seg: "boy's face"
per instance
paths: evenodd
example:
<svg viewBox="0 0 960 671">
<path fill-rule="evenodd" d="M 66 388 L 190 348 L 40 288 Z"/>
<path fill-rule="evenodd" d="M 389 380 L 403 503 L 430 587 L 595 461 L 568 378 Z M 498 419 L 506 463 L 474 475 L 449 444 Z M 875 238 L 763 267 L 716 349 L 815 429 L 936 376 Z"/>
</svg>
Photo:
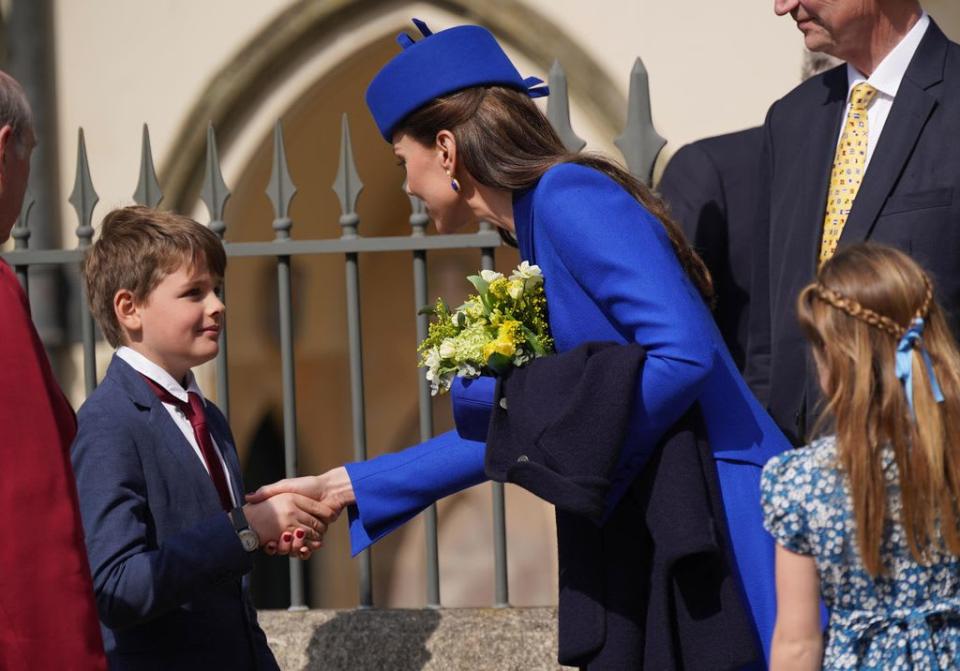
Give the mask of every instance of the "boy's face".
<svg viewBox="0 0 960 671">
<path fill-rule="evenodd" d="M 219 284 L 219 278 L 213 277 L 205 267 L 194 268 L 185 264 L 174 272 L 167 275 L 148 296 L 144 304 L 136 307 L 139 316 L 140 328 L 127 334 L 132 347 L 162 367 L 180 382 L 190 369 L 214 358 L 219 351 L 218 338 L 222 326 L 225 308 L 215 292 Z"/>
</svg>

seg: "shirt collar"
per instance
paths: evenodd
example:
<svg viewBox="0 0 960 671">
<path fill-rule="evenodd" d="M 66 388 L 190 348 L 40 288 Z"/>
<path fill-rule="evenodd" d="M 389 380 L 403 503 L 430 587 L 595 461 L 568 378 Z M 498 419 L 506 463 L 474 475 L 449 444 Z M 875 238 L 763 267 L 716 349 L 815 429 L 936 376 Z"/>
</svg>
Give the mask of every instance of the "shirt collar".
<svg viewBox="0 0 960 671">
<path fill-rule="evenodd" d="M 191 370 L 187 372 L 185 388 L 164 369 L 139 352 L 127 346 L 122 346 L 117 350 L 116 355 L 123 360 L 139 373 L 148 378 L 166 390 L 176 398 L 184 402 L 189 402 L 188 392 L 196 393 L 206 404 L 205 399 Z"/>
<path fill-rule="evenodd" d="M 865 81 L 875 88 L 879 94 L 891 99 L 895 98 L 906 71 L 918 47 L 930 24 L 930 19 L 925 10 L 918 21 L 897 45 L 887 54 L 868 79 L 852 65 L 847 64 L 848 90 L 848 100 L 850 92 L 856 84 Z"/>
</svg>

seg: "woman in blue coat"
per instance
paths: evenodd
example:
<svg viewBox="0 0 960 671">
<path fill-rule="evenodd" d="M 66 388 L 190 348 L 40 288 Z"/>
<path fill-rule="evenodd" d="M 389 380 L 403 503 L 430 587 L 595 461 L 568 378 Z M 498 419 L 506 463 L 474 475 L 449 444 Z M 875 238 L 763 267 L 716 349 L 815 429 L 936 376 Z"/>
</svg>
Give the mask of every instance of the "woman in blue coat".
<svg viewBox="0 0 960 671">
<path fill-rule="evenodd" d="M 422 199 L 439 232 L 451 233 L 481 219 L 496 225 L 504 238 L 517 244 L 523 259 L 539 265 L 544 275 L 551 331 L 558 351 L 564 352 L 586 341 L 638 342 L 648 354 L 636 387 L 635 404 L 608 503 L 612 509 L 644 465 L 662 436 L 695 402 L 700 405 L 717 468 L 735 558 L 760 639 L 767 651 L 775 615 L 772 540 L 763 529 L 758 480 L 766 460 L 790 446 L 741 379 L 707 307 L 712 292 L 709 275 L 657 198 L 621 168 L 601 157 L 570 154 L 530 98 L 545 93 L 538 80 L 522 78 L 489 32 L 477 26 L 462 26 L 435 33 L 415 20 L 424 37 L 416 43 L 405 34 L 397 38 L 405 49 L 381 70 L 369 87 L 366 100 L 381 132 L 407 171 L 407 192 Z M 444 496 L 484 481 L 484 445 L 448 432 L 411 448 L 347 466 L 319 476 L 283 481 L 257 491 L 255 499 L 293 489 L 349 508 L 352 550 L 359 552 Z"/>
</svg>

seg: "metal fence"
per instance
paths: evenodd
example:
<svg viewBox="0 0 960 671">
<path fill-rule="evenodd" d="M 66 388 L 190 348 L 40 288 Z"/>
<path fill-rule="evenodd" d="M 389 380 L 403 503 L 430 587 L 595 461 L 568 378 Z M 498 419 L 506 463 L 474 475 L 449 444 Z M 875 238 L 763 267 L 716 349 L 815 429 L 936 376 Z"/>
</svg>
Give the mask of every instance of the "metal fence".
<svg viewBox="0 0 960 671">
<path fill-rule="evenodd" d="M 297 255 L 342 255 L 345 262 L 349 360 L 354 458 L 362 461 L 367 455 L 358 259 L 360 254 L 383 252 L 411 253 L 415 306 L 427 305 L 427 255 L 432 250 L 479 249 L 484 270 L 493 268 L 495 250 L 501 243 L 500 236 L 484 223 L 475 234 L 425 236 L 428 218 L 422 203 L 411 197 L 410 236 L 361 237 L 356 205 L 363 186 L 353 158 L 347 115 L 342 118 L 339 170 L 333 186 L 341 204 L 339 238 L 291 240 L 289 206 L 297 190 L 288 171 L 281 123 L 275 125 L 273 149 L 273 170 L 266 190 L 274 208 L 273 241 L 246 243 L 223 242 L 228 257 L 266 257 L 276 260 L 283 398 L 283 429 L 286 477 L 296 476 L 298 451 L 292 311 L 291 257 Z M 30 249 L 30 216 L 35 200 L 28 194 L 13 232 L 14 250 L 1 255 L 15 270 L 24 289 L 28 288 L 30 266 L 78 266 L 93 238 L 92 214 L 99 197 L 92 183 L 83 132 L 79 130 L 75 185 L 69 199 L 77 215 L 77 248 L 65 250 Z M 638 58 L 631 72 L 626 128 L 615 141 L 631 173 L 649 184 L 655 160 L 665 143 L 652 126 L 647 72 Z M 206 169 L 200 198 L 209 211 L 209 227 L 222 238 L 227 227 L 222 217 L 230 192 L 222 176 L 213 126 L 207 129 Z M 566 76 L 558 62 L 550 69 L 547 115 L 570 151 L 580 151 L 586 144 L 571 127 Z M 502 483 L 492 483 L 495 582 L 494 607 L 509 607 L 504 492 Z M 163 200 L 153 161 L 148 129 L 144 124 L 139 179 L 133 198 L 137 204 L 155 207 Z M 427 606 L 440 607 L 437 531 L 436 505 L 426 510 Z M 82 289 L 80 309 L 85 393 L 89 395 L 96 385 L 95 327 Z M 216 367 L 218 404 L 229 418 L 227 333 L 222 329 Z M 433 417 L 428 382 L 419 375 L 419 427 L 422 441 L 433 436 Z M 290 559 L 290 610 L 305 609 L 303 563 Z M 359 602 L 362 607 L 373 605 L 370 550 L 359 555 Z M 428 316 L 417 316 L 417 340 L 426 337 Z"/>
</svg>

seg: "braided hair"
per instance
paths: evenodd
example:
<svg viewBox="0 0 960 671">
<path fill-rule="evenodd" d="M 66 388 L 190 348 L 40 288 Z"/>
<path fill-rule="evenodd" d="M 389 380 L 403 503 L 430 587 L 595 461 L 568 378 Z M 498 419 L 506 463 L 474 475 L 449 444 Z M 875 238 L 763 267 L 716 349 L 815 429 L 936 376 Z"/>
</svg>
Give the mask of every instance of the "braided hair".
<svg viewBox="0 0 960 671">
<path fill-rule="evenodd" d="M 890 509 L 881 453 L 892 448 L 898 472 L 902 507 L 899 520 L 914 559 L 925 564 L 939 559 L 941 552 L 960 557 L 960 449 L 949 442 L 960 437 L 960 354 L 935 296 L 934 283 L 915 261 L 896 249 L 868 243 L 843 248 L 820 268 L 816 282 L 807 286 L 798 298 L 799 325 L 812 345 L 824 398 L 818 430 L 832 428 L 836 435 L 837 464 L 849 487 L 857 532 L 858 548 L 865 568 L 874 577 L 894 568 L 884 563 L 880 553 Z M 943 403 L 937 402 L 919 347 L 910 352 L 912 410 L 896 369 L 897 347 L 917 318 L 922 318 L 922 350 L 927 353 L 943 394 Z"/>
</svg>

